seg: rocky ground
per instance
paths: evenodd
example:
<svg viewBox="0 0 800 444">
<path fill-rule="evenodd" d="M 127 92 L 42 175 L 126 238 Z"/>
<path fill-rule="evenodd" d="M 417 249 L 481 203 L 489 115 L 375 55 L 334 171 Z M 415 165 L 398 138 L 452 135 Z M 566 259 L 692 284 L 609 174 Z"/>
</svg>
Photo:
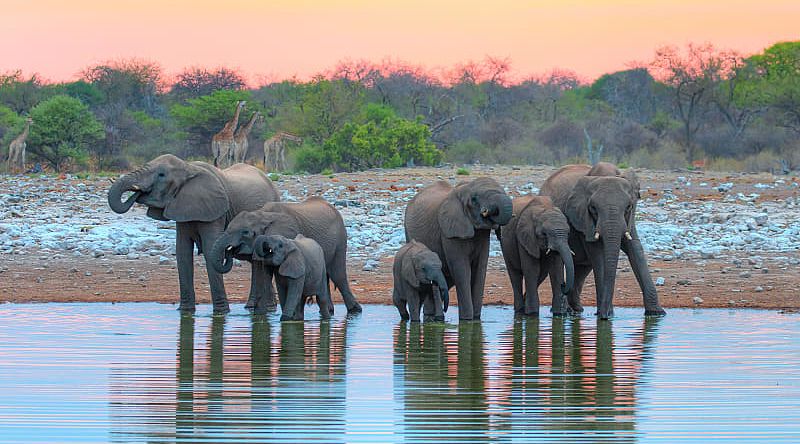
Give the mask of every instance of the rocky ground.
<svg viewBox="0 0 800 444">
<path fill-rule="evenodd" d="M 665 306 L 800 308 L 800 293 L 797 289 L 800 260 L 800 221 L 796 216 L 799 206 L 797 177 L 730 173 L 640 171 L 642 192 L 637 225 Z M 148 219 L 140 207 L 123 216 L 112 213 L 105 202 L 108 178 L 2 176 L 0 180 L 0 300 L 16 302 L 39 301 L 177 301 L 177 280 L 174 257 L 174 224 Z M 389 303 L 391 291 L 391 257 L 404 241 L 402 222 L 405 205 L 419 188 L 437 179 L 456 181 L 484 175 L 496 178 L 512 196 L 535 193 L 554 167 L 474 167 L 470 176 L 455 176 L 455 168 L 415 168 L 320 176 L 282 176 L 275 181 L 285 200 L 292 201 L 319 194 L 341 210 L 349 233 L 349 261 L 354 290 L 363 302 Z M 493 242 L 485 297 L 489 303 L 511 303 L 512 299 L 498 243 Z M 641 297 L 626 260 L 621 260 L 616 305 L 641 306 Z M 249 277 L 246 264 L 236 268 L 226 280 L 232 302 L 240 302 L 246 297 Z M 202 258 L 198 258 L 197 284 L 199 301 L 208 302 Z M 591 306 L 593 290 L 589 282 L 584 302 Z"/>
</svg>

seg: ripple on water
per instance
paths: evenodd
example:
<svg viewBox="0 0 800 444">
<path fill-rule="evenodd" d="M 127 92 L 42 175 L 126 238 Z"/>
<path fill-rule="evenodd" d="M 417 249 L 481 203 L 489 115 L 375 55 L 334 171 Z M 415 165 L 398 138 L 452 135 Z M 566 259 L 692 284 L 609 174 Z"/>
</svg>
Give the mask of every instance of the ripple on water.
<svg viewBox="0 0 800 444">
<path fill-rule="evenodd" d="M 369 305 L 362 316 L 344 320 L 340 314 L 331 322 L 280 323 L 276 317 L 238 315 L 211 317 L 206 306 L 197 317 L 182 317 L 163 304 L 3 304 L 0 313 L 0 440 L 36 442 L 90 441 L 363 442 L 565 441 L 574 442 L 735 439 L 739 440 L 800 442 L 800 316 L 763 311 L 674 310 L 664 319 L 643 319 L 639 309 L 618 309 L 614 322 L 597 322 L 591 315 L 578 319 L 513 319 L 512 312 L 504 307 L 485 307 L 483 323 L 413 325 L 398 323 L 394 307 Z"/>
</svg>

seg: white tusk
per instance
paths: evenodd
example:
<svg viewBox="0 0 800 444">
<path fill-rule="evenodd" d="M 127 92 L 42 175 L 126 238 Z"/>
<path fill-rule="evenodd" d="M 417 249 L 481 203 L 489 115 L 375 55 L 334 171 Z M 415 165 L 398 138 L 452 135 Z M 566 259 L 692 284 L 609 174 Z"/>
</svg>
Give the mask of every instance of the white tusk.
<svg viewBox="0 0 800 444">
<path fill-rule="evenodd" d="M 230 251 L 234 248 L 232 246 L 228 246 L 226 249 L 226 251 Z"/>
<path fill-rule="evenodd" d="M 551 251 L 551 249 L 549 248 L 547 248 L 545 255 L 549 254 Z"/>
<path fill-rule="evenodd" d="M 594 236 L 595 241 L 600 239 L 600 233 L 598 232 L 596 232 Z"/>
<path fill-rule="evenodd" d="M 573 255 L 571 256 L 575 256 L 577 254 L 572 250 L 570 248 L 570 253 Z"/>
<path fill-rule="evenodd" d="M 140 187 L 139 187 L 135 185 L 131 187 L 131 190 L 134 191 L 141 191 Z"/>
<path fill-rule="evenodd" d="M 625 233 L 625 235 L 626 239 L 630 241 L 634 239 L 632 237 L 631 235 L 627 230 Z"/>
</svg>

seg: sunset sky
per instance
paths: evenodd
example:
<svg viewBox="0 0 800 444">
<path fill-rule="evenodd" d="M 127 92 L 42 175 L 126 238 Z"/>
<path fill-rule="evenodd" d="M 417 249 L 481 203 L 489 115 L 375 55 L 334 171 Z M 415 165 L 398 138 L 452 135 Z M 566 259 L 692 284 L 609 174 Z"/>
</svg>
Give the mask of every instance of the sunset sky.
<svg viewBox="0 0 800 444">
<path fill-rule="evenodd" d="M 73 80 L 84 67 L 108 60 L 134 57 L 157 62 L 170 74 L 189 66 L 224 66 L 240 69 L 254 83 L 294 76 L 303 78 L 332 67 L 341 59 L 398 59 L 432 68 L 451 66 L 459 62 L 482 59 L 487 55 L 510 58 L 515 75 L 540 74 L 557 67 L 573 70 L 588 81 L 603 73 L 624 69 L 630 62 L 651 60 L 655 48 L 661 45 L 710 42 L 717 46 L 752 54 L 777 41 L 800 40 L 800 0 L 739 0 L 607 0 L 585 1 L 561 0 L 518 1 L 500 0 L 235 0 L 1 0 L 2 24 L 0 28 L 0 72 L 21 68 L 26 74 L 38 73 L 50 80 Z"/>
</svg>

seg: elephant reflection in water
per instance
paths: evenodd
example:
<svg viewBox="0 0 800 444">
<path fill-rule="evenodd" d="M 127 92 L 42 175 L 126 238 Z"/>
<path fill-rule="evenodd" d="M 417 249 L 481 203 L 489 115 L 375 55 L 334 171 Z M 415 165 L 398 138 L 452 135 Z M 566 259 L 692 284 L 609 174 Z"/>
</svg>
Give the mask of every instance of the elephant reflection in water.
<svg viewBox="0 0 800 444">
<path fill-rule="evenodd" d="M 497 426 L 515 437 L 531 438 L 554 432 L 566 439 L 571 435 L 596 442 L 607 440 L 636 442 L 636 386 L 647 370 L 647 362 L 653 355 L 652 346 L 657 333 L 659 318 L 647 317 L 633 336 L 632 343 L 615 345 L 612 322 L 597 320 L 595 332 L 591 331 L 577 319 L 553 318 L 552 332 L 540 332 L 539 320 L 535 318 L 517 320 L 509 331 L 501 335 L 499 380 L 501 384 L 492 392 L 499 397 L 498 404 L 510 406 L 510 415 L 504 416 Z M 617 332 L 616 341 L 620 343 L 622 335 Z"/>
<path fill-rule="evenodd" d="M 460 323 L 455 330 L 440 324 L 422 324 L 401 322 L 396 328 L 394 343 L 394 373 L 395 397 L 401 398 L 404 408 L 402 427 L 406 441 L 425 440 L 440 442 L 451 440 L 459 442 L 468 441 L 485 441 L 489 423 L 488 405 L 485 392 L 486 386 L 484 339 L 481 323 Z"/>
</svg>

